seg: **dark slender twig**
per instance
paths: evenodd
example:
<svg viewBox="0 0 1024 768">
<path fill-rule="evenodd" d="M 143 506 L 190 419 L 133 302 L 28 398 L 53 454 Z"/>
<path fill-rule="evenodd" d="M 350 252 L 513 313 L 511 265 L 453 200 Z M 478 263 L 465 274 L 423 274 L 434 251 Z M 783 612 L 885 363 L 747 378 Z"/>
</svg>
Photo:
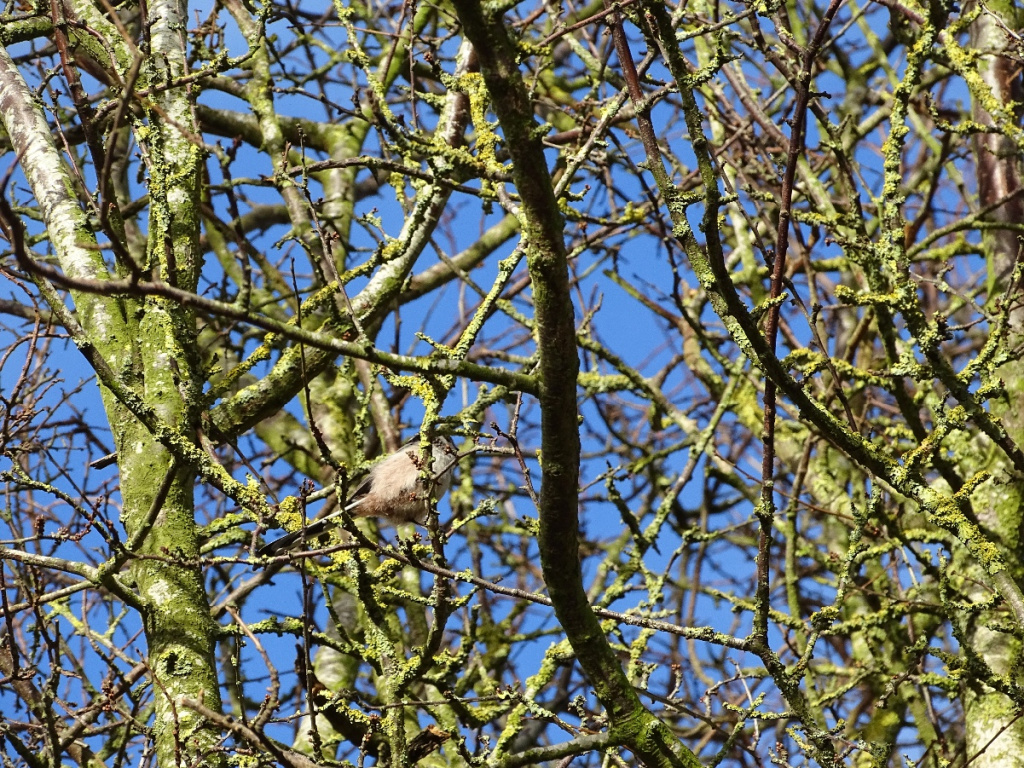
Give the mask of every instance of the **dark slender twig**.
<svg viewBox="0 0 1024 768">
<path fill-rule="evenodd" d="M 796 84 L 796 100 L 789 145 L 786 169 L 784 173 L 775 254 L 773 261 L 769 295 L 770 303 L 764 334 L 770 353 L 775 356 L 781 307 L 779 300 L 784 282 L 795 173 L 804 149 L 805 131 L 813 64 L 830 25 L 843 0 L 832 0 L 813 37 L 804 52 L 802 66 Z M 774 495 L 775 437 L 777 410 L 777 383 L 769 376 L 765 383 L 763 418 L 763 441 L 761 489 L 761 500 L 758 510 L 760 528 L 756 563 L 757 577 L 757 603 L 762 608 L 755 613 L 755 631 L 766 638 L 770 584 L 770 560 L 775 510 Z M 853 425 L 852 413 L 847 415 Z"/>
</svg>

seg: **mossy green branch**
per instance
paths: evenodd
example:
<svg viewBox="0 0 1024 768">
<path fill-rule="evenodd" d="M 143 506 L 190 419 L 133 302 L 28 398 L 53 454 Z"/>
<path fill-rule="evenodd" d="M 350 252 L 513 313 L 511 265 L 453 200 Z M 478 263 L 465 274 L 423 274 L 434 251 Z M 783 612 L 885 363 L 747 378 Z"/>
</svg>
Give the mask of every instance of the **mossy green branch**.
<svg viewBox="0 0 1024 768">
<path fill-rule="evenodd" d="M 549 174 L 540 171 L 547 167 L 533 116 L 533 107 L 518 68 L 519 53 L 499 15 L 476 0 L 454 0 L 453 4 L 469 39 L 473 42 L 513 164 L 513 178 L 521 200 L 520 217 L 536 307 L 536 334 L 539 354 L 543 473 L 540 495 L 540 549 L 542 569 L 555 612 L 581 664 L 612 720 L 612 733 L 620 736 L 645 764 L 663 766 L 698 765 L 695 757 L 642 705 L 622 669 L 588 601 L 578 558 L 571 555 L 578 547 L 578 497 L 580 446 L 577 421 L 576 386 L 579 365 L 562 221 Z"/>
</svg>

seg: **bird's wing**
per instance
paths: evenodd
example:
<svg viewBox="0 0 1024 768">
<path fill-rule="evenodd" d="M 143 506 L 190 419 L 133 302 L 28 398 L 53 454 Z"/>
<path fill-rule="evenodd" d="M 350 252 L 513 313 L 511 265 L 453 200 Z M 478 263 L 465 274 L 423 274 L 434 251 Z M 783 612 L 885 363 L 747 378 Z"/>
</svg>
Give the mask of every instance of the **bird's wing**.
<svg viewBox="0 0 1024 768">
<path fill-rule="evenodd" d="M 350 509 L 361 502 L 369 492 L 372 486 L 373 475 L 370 471 L 350 493 L 344 508 Z"/>
</svg>

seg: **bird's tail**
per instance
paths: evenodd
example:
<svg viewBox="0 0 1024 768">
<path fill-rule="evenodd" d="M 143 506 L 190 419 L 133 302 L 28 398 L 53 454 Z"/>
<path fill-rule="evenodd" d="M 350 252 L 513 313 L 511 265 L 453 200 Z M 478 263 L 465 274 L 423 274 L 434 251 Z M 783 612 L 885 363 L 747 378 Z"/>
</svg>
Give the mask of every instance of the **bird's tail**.
<svg viewBox="0 0 1024 768">
<path fill-rule="evenodd" d="M 256 554 L 261 557 L 271 557 L 298 549 L 302 546 L 311 549 L 316 548 L 316 539 L 338 523 L 338 519 L 341 514 L 340 509 L 330 514 L 297 531 L 287 534 L 268 543 L 258 550 Z M 364 500 L 361 498 L 348 504 L 345 509 L 354 517 L 367 516 L 360 511 L 360 502 Z"/>
</svg>

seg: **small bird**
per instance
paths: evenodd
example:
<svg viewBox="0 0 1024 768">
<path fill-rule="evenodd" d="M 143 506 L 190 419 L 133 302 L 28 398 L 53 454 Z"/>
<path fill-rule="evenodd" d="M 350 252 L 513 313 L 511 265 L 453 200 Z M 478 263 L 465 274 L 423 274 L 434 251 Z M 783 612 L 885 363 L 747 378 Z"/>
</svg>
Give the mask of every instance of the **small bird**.
<svg viewBox="0 0 1024 768">
<path fill-rule="evenodd" d="M 256 554 L 260 556 L 272 556 L 285 552 L 313 539 L 336 524 L 343 511 L 347 509 L 354 517 L 383 517 L 394 523 L 413 522 L 422 524 L 426 519 L 429 508 L 429 498 L 439 499 L 448 491 L 458 451 L 449 436 L 435 437 L 432 441 L 431 479 L 427 488 L 420 475 L 423 468 L 419 435 L 405 442 L 402 447 L 371 468 L 367 476 L 355 489 L 344 507 L 300 530 L 288 534 L 266 544 Z"/>
</svg>

